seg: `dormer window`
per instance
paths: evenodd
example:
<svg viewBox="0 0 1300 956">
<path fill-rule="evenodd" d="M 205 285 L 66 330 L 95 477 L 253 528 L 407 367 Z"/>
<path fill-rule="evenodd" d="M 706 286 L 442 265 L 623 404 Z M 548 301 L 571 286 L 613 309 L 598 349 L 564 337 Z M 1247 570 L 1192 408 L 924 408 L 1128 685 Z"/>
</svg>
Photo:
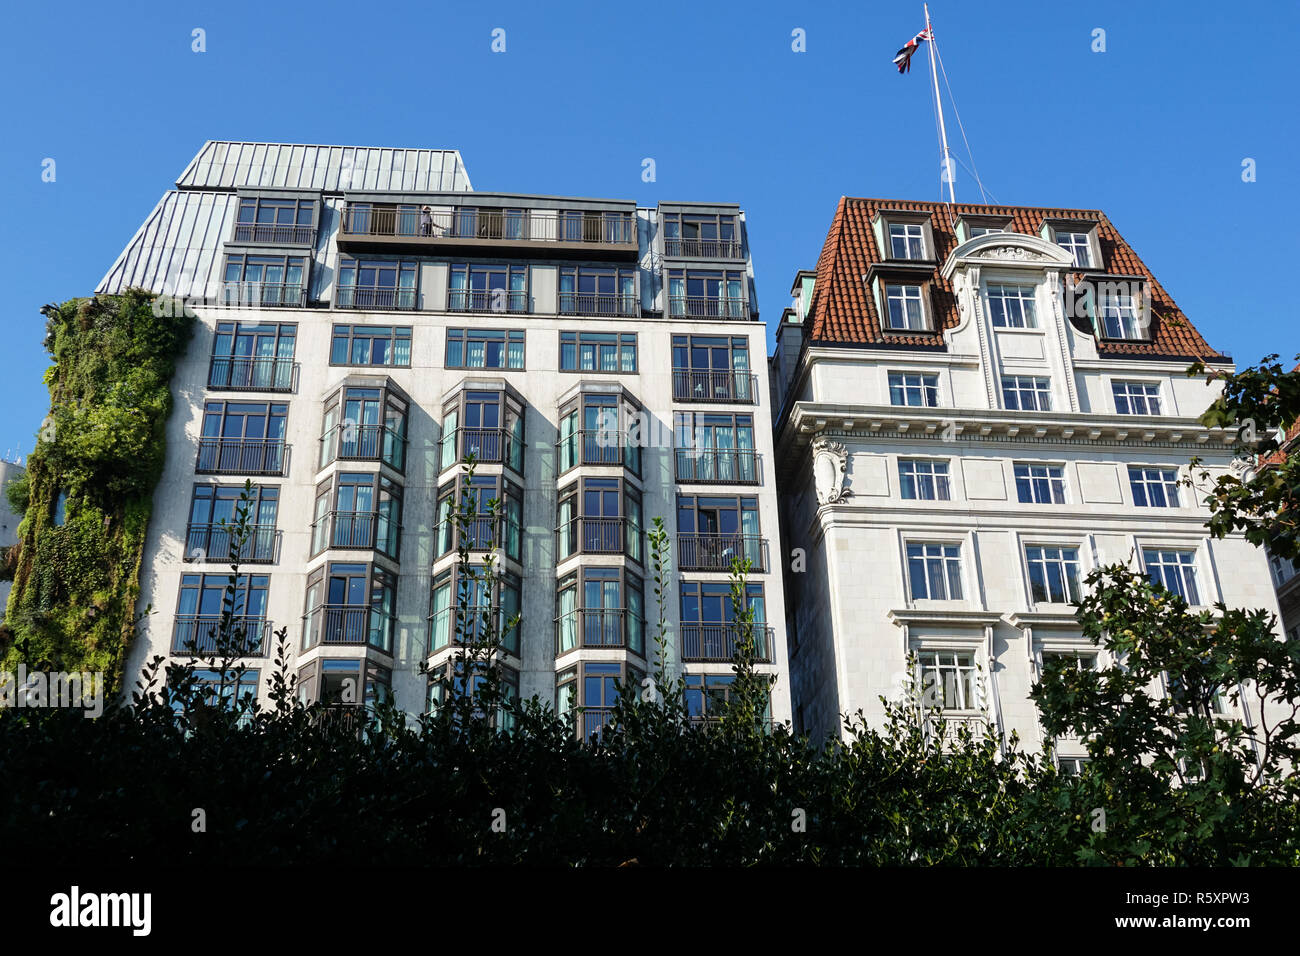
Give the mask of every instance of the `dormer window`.
<svg viewBox="0 0 1300 956">
<path fill-rule="evenodd" d="M 1140 313 L 1137 300 L 1130 289 L 1117 288 L 1101 290 L 1099 311 L 1102 333 L 1106 339 L 1142 339 L 1146 337 L 1140 318 Z"/>
<path fill-rule="evenodd" d="M 1070 253 L 1074 260 L 1075 265 L 1081 268 L 1089 268 L 1093 266 L 1087 232 L 1057 231 L 1056 236 L 1057 244 Z"/>
<path fill-rule="evenodd" d="M 897 259 L 925 259 L 924 229 L 920 223 L 889 223 L 890 257 Z"/>
<path fill-rule="evenodd" d="M 971 226 L 970 233 L 971 238 L 977 237 L 992 233 L 1002 233 L 1008 231 L 1002 227 L 988 226 Z"/>
<path fill-rule="evenodd" d="M 888 330 L 905 331 L 928 331 L 926 319 L 924 305 L 923 288 L 920 284 L 885 283 L 886 312 L 886 326 Z"/>
</svg>

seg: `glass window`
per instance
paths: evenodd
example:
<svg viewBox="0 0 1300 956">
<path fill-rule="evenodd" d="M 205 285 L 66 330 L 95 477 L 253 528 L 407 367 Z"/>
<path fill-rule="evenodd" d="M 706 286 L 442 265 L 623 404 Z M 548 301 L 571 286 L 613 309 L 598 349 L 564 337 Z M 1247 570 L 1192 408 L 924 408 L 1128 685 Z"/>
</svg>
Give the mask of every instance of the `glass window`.
<svg viewBox="0 0 1300 956">
<path fill-rule="evenodd" d="M 915 331 L 923 331 L 927 329 L 923 306 L 922 286 L 918 285 L 886 283 L 886 327 L 892 330 Z"/>
<path fill-rule="evenodd" d="M 582 267 L 562 267 L 559 271 L 559 314 L 567 314 L 637 316 L 641 313 L 636 291 L 635 271 L 630 269 L 601 269 Z"/>
<path fill-rule="evenodd" d="M 1031 285 L 989 284 L 988 289 L 988 298 L 991 318 L 993 327 L 1034 329 L 1038 327 L 1035 305 L 1035 289 Z"/>
<path fill-rule="evenodd" d="M 1190 605 L 1197 605 L 1201 604 L 1198 590 L 1194 551 L 1155 549 L 1143 549 L 1143 558 L 1148 577 L 1152 582 L 1181 597 Z"/>
<path fill-rule="evenodd" d="M 912 600 L 961 600 L 963 595 L 961 579 L 960 546 L 955 544 L 927 543 L 911 543 L 906 546 Z"/>
<path fill-rule="evenodd" d="M 1051 410 L 1050 380 L 1045 377 L 1012 375 L 1002 377 L 1002 390 L 1005 408 L 1009 410 L 1028 410 L 1047 411 Z"/>
<path fill-rule="evenodd" d="M 889 223 L 889 230 L 891 257 L 897 259 L 924 259 L 924 230 L 922 225 L 918 223 Z"/>
<path fill-rule="evenodd" d="M 1129 466 L 1130 483 L 1135 505 L 1141 507 L 1175 508 L 1180 506 L 1179 494 L 1176 469 Z"/>
<path fill-rule="evenodd" d="M 637 369 L 637 337 L 635 333 L 613 333 L 567 332 L 561 331 L 560 336 L 560 371 L 594 371 L 620 373 L 635 373 Z"/>
<path fill-rule="evenodd" d="M 1025 547 L 1033 601 L 1038 602 L 1078 604 L 1080 599 L 1078 548 L 1037 545 Z"/>
<path fill-rule="evenodd" d="M 456 328 L 448 328 L 446 335 L 446 353 L 445 364 L 447 368 L 523 370 L 525 361 L 525 332 L 521 330 L 487 330 Z"/>
<path fill-rule="evenodd" d="M 361 308 L 411 310 L 417 308 L 417 265 L 414 261 L 357 259 L 341 257 L 335 303 L 337 308 Z"/>
<path fill-rule="evenodd" d="M 1063 465 L 1014 464 L 1014 473 L 1019 503 L 1039 503 L 1062 504 L 1066 503 Z"/>
<path fill-rule="evenodd" d="M 727 318 L 748 318 L 748 310 L 744 299 L 745 274 L 738 271 L 712 271 L 681 269 L 669 269 L 668 274 L 668 291 L 669 313 L 672 317 Z"/>
<path fill-rule="evenodd" d="M 980 709 L 979 678 L 973 654 L 967 652 L 947 651 L 923 651 L 918 654 L 921 680 L 923 706 L 960 711 Z"/>
<path fill-rule="evenodd" d="M 1150 415 L 1162 415 L 1162 410 L 1159 384 L 1152 382 L 1114 381 L 1112 387 L 1117 414 Z"/>
<path fill-rule="evenodd" d="M 1103 289 L 1100 297 L 1101 307 L 1101 323 L 1103 336 L 1110 339 L 1145 339 L 1144 331 L 1139 323 L 1138 308 L 1138 301 L 1132 290 L 1109 288 Z"/>
<path fill-rule="evenodd" d="M 890 405 L 901 406 L 934 407 L 938 406 L 937 395 L 937 375 L 922 373 L 889 373 Z"/>
<path fill-rule="evenodd" d="M 1075 265 L 1081 268 L 1092 268 L 1092 260 L 1088 233 L 1075 231 L 1056 231 L 1055 235 L 1057 244 L 1071 254 Z"/>
<path fill-rule="evenodd" d="M 900 480 L 901 498 L 911 500 L 950 500 L 949 465 L 948 461 L 918 460 L 900 459 L 898 463 Z"/>
<path fill-rule="evenodd" d="M 457 263 L 451 266 L 448 311 L 524 313 L 528 312 L 528 266 L 522 265 Z"/>
<path fill-rule="evenodd" d="M 331 365 L 348 365 L 410 367 L 412 327 L 344 325 L 335 324 L 333 330 Z"/>
<path fill-rule="evenodd" d="M 222 304 L 228 306 L 269 307 L 299 307 L 305 305 L 306 278 L 308 266 L 306 257 L 275 255 L 240 255 L 226 255 L 223 276 Z"/>
</svg>

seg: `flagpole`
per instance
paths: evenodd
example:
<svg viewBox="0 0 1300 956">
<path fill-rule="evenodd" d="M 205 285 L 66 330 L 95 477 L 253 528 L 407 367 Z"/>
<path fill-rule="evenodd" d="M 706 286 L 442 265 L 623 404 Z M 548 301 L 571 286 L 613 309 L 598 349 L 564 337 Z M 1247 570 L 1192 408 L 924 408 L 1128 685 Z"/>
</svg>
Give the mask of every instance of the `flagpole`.
<svg viewBox="0 0 1300 956">
<path fill-rule="evenodd" d="M 932 78 L 944 160 L 944 174 L 948 182 L 949 200 L 950 204 L 955 205 L 954 178 L 946 133 L 946 129 L 938 84 L 935 51 L 935 40 L 928 9 L 928 3 L 924 3 L 926 26 L 926 31 L 929 38 L 929 56 L 932 73 Z"/>
</svg>

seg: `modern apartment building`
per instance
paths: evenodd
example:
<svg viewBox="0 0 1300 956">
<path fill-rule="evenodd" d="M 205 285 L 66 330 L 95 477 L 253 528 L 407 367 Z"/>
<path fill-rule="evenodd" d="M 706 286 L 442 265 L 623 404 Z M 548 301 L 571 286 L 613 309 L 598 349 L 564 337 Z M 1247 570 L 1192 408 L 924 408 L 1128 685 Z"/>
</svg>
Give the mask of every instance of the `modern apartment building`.
<svg viewBox="0 0 1300 956">
<path fill-rule="evenodd" d="M 818 736 L 842 732 L 840 714 L 883 715 L 879 697 L 897 698 L 910 680 L 918 680 L 952 721 L 989 722 L 1035 749 L 1044 739 L 1028 690 L 1048 657 L 1065 654 L 1087 668 L 1100 662 L 1073 619 L 1083 577 L 1097 564 L 1127 560 L 1199 609 L 1223 600 L 1231 606 L 1277 608 L 1265 555 L 1239 536 L 1210 541 L 1199 496 L 1182 484 L 1190 457 L 1200 456 L 1212 473 L 1232 467 L 1231 434 L 1204 428 L 1196 420 L 1214 397 L 1202 378 L 1184 374 L 1193 357 L 1216 369 L 1230 362 L 1208 345 L 1101 211 L 843 198 L 814 271 L 798 272 L 771 361 L 785 547 L 801 556 L 786 575 L 795 726 Z M 1057 750 L 1068 767 L 1086 753 L 1080 741 L 1060 740 Z M 909 674 L 907 660 L 914 653 L 921 674 Z"/>
<path fill-rule="evenodd" d="M 653 664 L 655 605 L 645 530 L 659 516 L 671 533 L 673 574 L 667 597 L 675 672 L 685 674 L 693 714 L 707 720 L 727 694 L 735 636 L 728 572 L 733 555 L 753 561 L 748 587 L 764 669 L 777 675 L 770 716 L 788 720 L 789 700 L 769 387 L 743 211 L 736 204 L 680 202 L 641 208 L 633 201 L 474 192 L 458 152 L 208 141 L 158 204 L 96 290 L 112 294 L 134 285 L 181 298 L 198 315 L 198 331 L 176 372 L 167 454 L 143 566 L 141 603 L 156 610 L 130 654 L 129 676 L 154 654 L 181 656 L 188 640 L 206 641 L 227 582 L 228 522 L 245 481 L 253 481 L 255 532 L 244 549 L 239 609 L 261 652 L 249 659 L 248 687 L 266 693 L 272 629 L 287 625 L 305 698 L 338 701 L 346 685 L 364 688 L 358 704 L 388 697 L 412 714 L 427 709 L 438 692 L 419 664 L 441 674 L 457 647 L 457 594 L 521 625 L 506 634 L 501 673 L 512 692 L 553 702 L 586 735 L 602 726 L 617 680 L 640 679 Z M 501 574 L 494 594 L 458 577 L 458 533 L 476 555 L 496 553 Z M 465 497 L 500 500 L 504 518 L 497 533 L 480 521 L 458 531 L 451 511 Z M 469 482 L 460 464 L 472 452 L 478 468 Z"/>
</svg>

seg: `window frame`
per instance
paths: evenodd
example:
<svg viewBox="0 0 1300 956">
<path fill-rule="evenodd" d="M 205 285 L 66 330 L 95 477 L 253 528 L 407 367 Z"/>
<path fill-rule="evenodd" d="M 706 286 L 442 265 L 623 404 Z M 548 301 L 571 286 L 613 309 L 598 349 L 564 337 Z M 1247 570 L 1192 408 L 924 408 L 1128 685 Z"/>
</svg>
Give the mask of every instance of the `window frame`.
<svg viewBox="0 0 1300 956">
<path fill-rule="evenodd" d="M 462 370 L 508 371 L 526 371 L 526 332 L 522 329 L 486 329 L 466 327 L 447 327 L 444 336 L 444 368 Z M 505 364 L 486 364 L 489 351 L 488 345 L 495 342 L 501 343 L 500 355 Z M 482 343 L 483 364 L 467 364 L 474 342 Z M 453 361 L 452 354 L 453 345 L 458 345 L 461 357 L 459 362 Z M 514 345 L 518 346 L 518 364 L 513 364 Z"/>
<path fill-rule="evenodd" d="M 329 366 L 334 367 L 393 368 L 410 368 L 413 339 L 413 326 L 374 326 L 363 324 L 333 323 L 331 331 L 330 357 Z M 366 333 L 389 328 L 387 354 L 395 360 L 390 362 L 352 361 L 355 344 L 365 339 L 371 343 L 367 349 L 368 354 L 373 357 L 375 341 L 385 341 L 381 336 Z M 402 341 L 406 342 L 406 360 L 403 364 L 396 361 L 399 352 L 397 344 Z M 345 343 L 345 361 L 335 360 L 340 341 Z M 339 334 L 346 329 L 346 335 Z"/>
<path fill-rule="evenodd" d="M 559 371 L 565 373 L 618 374 L 637 374 L 639 370 L 638 337 L 636 332 L 599 332 L 592 330 L 559 330 Z M 602 358 L 603 350 L 612 346 L 618 368 L 606 368 L 598 360 Z M 590 348 L 593 365 L 590 369 L 582 366 L 585 348 Z M 624 367 L 629 345 L 631 349 L 631 368 Z M 566 361 L 566 350 L 572 350 L 572 365 Z"/>
<path fill-rule="evenodd" d="M 904 542 L 904 566 L 909 600 L 914 603 L 919 601 L 960 602 L 967 601 L 962 541 L 909 539 Z M 932 562 L 937 562 L 942 571 L 939 579 L 943 584 L 943 596 L 936 596 L 931 592 Z M 918 578 L 913 564 L 919 560 L 925 574 Z M 918 593 L 918 582 L 924 589 L 924 593 Z M 943 549 L 939 554 L 931 553 L 932 549 Z"/>
<path fill-rule="evenodd" d="M 1111 382 L 1111 392 L 1116 414 L 1121 415 L 1146 416 L 1160 416 L 1164 414 L 1163 388 L 1161 381 L 1137 380 L 1113 378 Z M 1134 409 L 1135 399 L 1140 399 L 1145 409 L 1140 411 Z M 1135 396 L 1131 391 L 1134 386 L 1141 388 L 1142 392 Z M 1121 409 L 1121 398 L 1127 407 Z M 1157 407 L 1151 411 L 1152 402 Z M 1121 396 L 1121 389 L 1126 393 Z"/>
<path fill-rule="evenodd" d="M 931 501 L 951 501 L 952 480 L 950 464 L 950 459 L 917 457 L 900 455 L 897 460 L 900 498 L 904 500 Z M 921 494 L 927 478 L 934 493 L 929 495 Z M 918 467 L 928 468 L 928 475 L 918 471 Z M 912 494 L 905 493 L 910 479 Z M 905 465 L 913 472 L 909 475 L 904 472 Z M 939 474 L 940 467 L 943 473 Z"/>
</svg>

